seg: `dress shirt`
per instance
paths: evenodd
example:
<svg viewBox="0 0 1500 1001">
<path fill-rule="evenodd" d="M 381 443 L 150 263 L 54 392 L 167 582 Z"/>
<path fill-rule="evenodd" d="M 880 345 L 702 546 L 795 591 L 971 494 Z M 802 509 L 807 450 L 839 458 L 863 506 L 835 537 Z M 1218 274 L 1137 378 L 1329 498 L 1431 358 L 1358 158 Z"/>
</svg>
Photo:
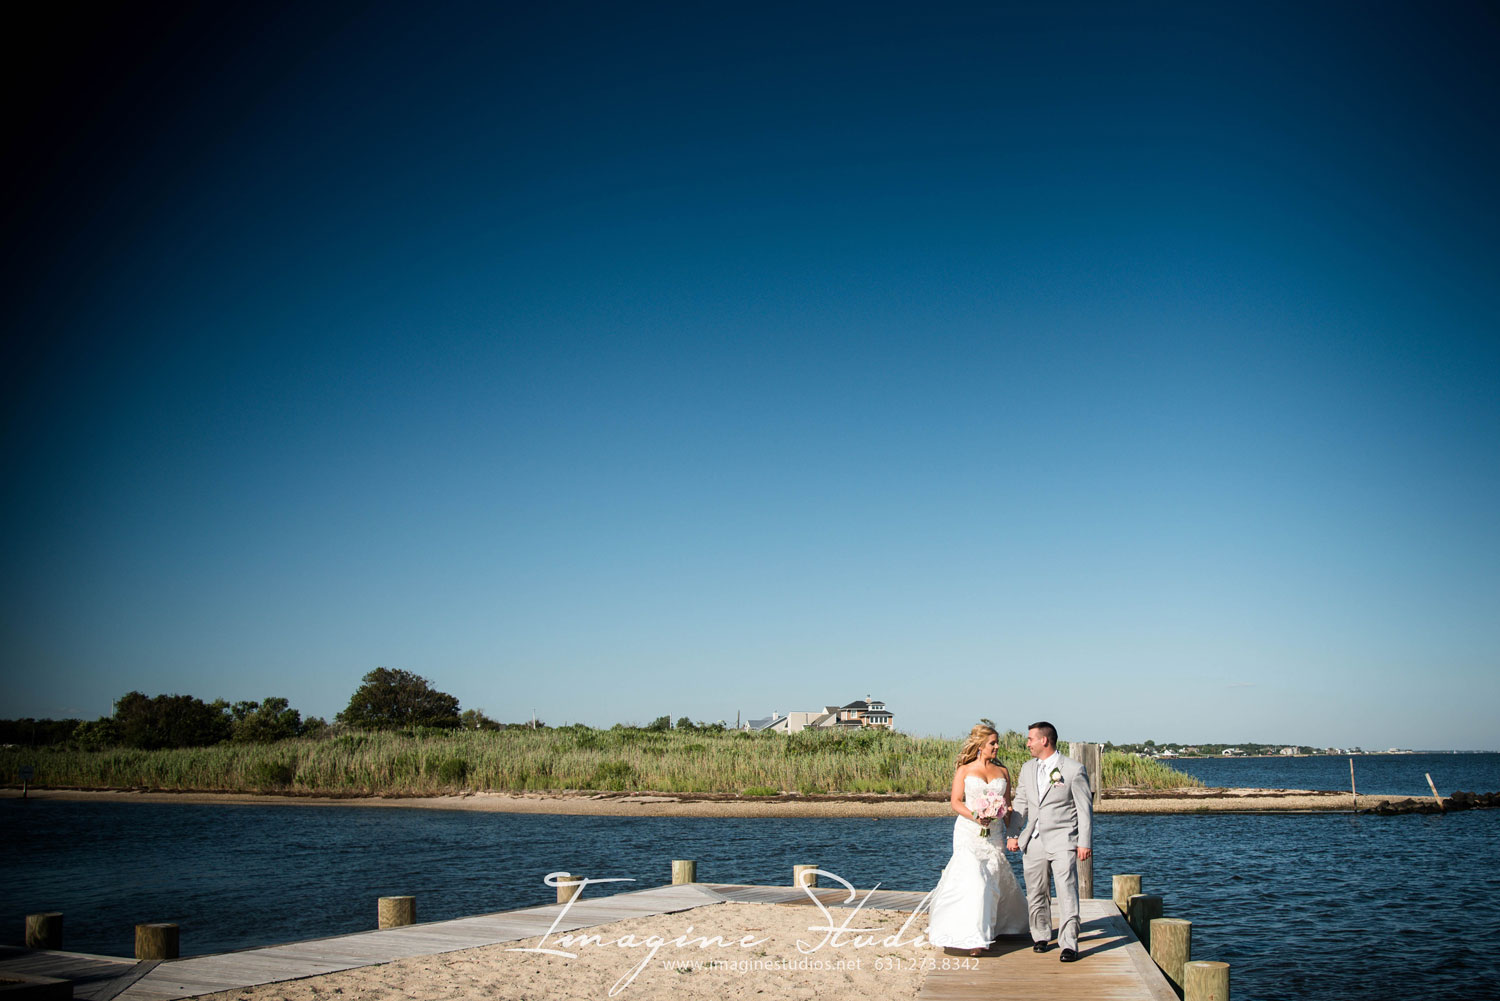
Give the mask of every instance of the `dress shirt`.
<svg viewBox="0 0 1500 1001">
<path fill-rule="evenodd" d="M 1042 798 L 1051 782 L 1049 775 L 1053 769 L 1059 767 L 1061 757 L 1059 752 L 1054 751 L 1052 755 L 1043 760 L 1039 759 L 1039 765 L 1037 775 L 1038 798 Z"/>
</svg>

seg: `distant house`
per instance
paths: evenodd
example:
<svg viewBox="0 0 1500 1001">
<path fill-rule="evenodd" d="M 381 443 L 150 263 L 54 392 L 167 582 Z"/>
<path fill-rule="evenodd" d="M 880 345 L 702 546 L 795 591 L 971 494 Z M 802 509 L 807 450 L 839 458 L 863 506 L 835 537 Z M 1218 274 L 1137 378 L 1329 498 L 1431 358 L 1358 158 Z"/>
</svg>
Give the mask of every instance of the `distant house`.
<svg viewBox="0 0 1500 1001">
<path fill-rule="evenodd" d="M 865 700 L 858 700 L 837 709 L 835 726 L 848 729 L 869 728 L 894 729 L 894 716 L 886 709 L 884 701 L 872 699 L 868 694 Z"/>
<path fill-rule="evenodd" d="M 1244 753 L 1240 748 L 1227 748 L 1222 751 L 1222 756 L 1242 756 Z"/>
<path fill-rule="evenodd" d="M 1280 751 L 1281 756 L 1295 756 L 1298 750 L 1294 747 L 1283 747 Z"/>
<path fill-rule="evenodd" d="M 758 719 L 748 719 L 744 725 L 744 729 L 750 731 L 756 731 L 768 729 L 774 729 L 777 723 L 785 720 L 784 716 L 778 712 L 775 712 L 769 717 Z"/>
<path fill-rule="evenodd" d="M 868 695 L 865 700 L 856 701 L 844 706 L 824 706 L 821 711 L 798 711 L 786 713 L 775 712 L 768 718 L 748 720 L 743 729 L 754 731 L 767 730 L 775 732 L 795 733 L 803 730 L 828 728 L 842 730 L 851 730 L 867 728 L 894 729 L 894 717 L 883 701 L 871 699 Z"/>
<path fill-rule="evenodd" d="M 795 711 L 782 715 L 778 714 L 770 725 L 764 728 L 780 732 L 793 733 L 810 728 L 815 728 L 825 725 L 822 720 L 831 720 L 831 713 L 826 709 L 821 712 L 811 712 Z"/>
</svg>

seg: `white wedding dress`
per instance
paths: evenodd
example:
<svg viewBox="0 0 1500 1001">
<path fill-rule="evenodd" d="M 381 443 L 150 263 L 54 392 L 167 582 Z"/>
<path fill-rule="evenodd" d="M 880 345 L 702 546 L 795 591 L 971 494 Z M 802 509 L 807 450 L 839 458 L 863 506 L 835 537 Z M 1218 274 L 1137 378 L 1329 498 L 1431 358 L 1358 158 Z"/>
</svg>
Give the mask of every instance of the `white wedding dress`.
<svg viewBox="0 0 1500 1001">
<path fill-rule="evenodd" d="M 1001 822 L 992 823 L 990 838 L 979 837 L 980 826 L 964 816 L 955 817 L 952 855 L 931 898 L 927 940 L 934 945 L 957 949 L 988 948 L 998 936 L 1029 934 L 1027 904 L 1004 853 L 1006 832 Z M 975 775 L 964 779 L 965 803 L 973 810 L 980 792 L 987 787 L 997 788 L 1003 796 L 1006 786 L 1004 777 L 986 782 Z"/>
</svg>

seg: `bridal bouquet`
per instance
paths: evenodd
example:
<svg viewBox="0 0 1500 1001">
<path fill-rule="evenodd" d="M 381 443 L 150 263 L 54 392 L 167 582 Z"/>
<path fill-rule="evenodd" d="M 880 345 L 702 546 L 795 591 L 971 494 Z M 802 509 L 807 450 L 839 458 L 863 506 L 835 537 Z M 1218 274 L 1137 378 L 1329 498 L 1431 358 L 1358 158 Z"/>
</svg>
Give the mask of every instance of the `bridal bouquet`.
<svg viewBox="0 0 1500 1001">
<path fill-rule="evenodd" d="M 977 816 L 980 827 L 979 836 L 987 839 L 990 835 L 990 824 L 998 819 L 1003 820 L 1009 811 L 1002 793 L 989 789 L 985 789 L 979 793 L 974 812 Z"/>
</svg>

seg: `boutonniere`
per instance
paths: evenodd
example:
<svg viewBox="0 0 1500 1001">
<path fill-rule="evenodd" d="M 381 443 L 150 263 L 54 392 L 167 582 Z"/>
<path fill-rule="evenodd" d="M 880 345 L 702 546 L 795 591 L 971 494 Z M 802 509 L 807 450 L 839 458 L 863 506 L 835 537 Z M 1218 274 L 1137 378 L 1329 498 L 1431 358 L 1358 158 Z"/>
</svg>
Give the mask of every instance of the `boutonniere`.
<svg viewBox="0 0 1500 1001">
<path fill-rule="evenodd" d="M 1062 780 L 1062 775 L 1060 768 L 1054 767 L 1049 774 L 1050 783 L 1053 785 L 1061 784 Z"/>
</svg>

